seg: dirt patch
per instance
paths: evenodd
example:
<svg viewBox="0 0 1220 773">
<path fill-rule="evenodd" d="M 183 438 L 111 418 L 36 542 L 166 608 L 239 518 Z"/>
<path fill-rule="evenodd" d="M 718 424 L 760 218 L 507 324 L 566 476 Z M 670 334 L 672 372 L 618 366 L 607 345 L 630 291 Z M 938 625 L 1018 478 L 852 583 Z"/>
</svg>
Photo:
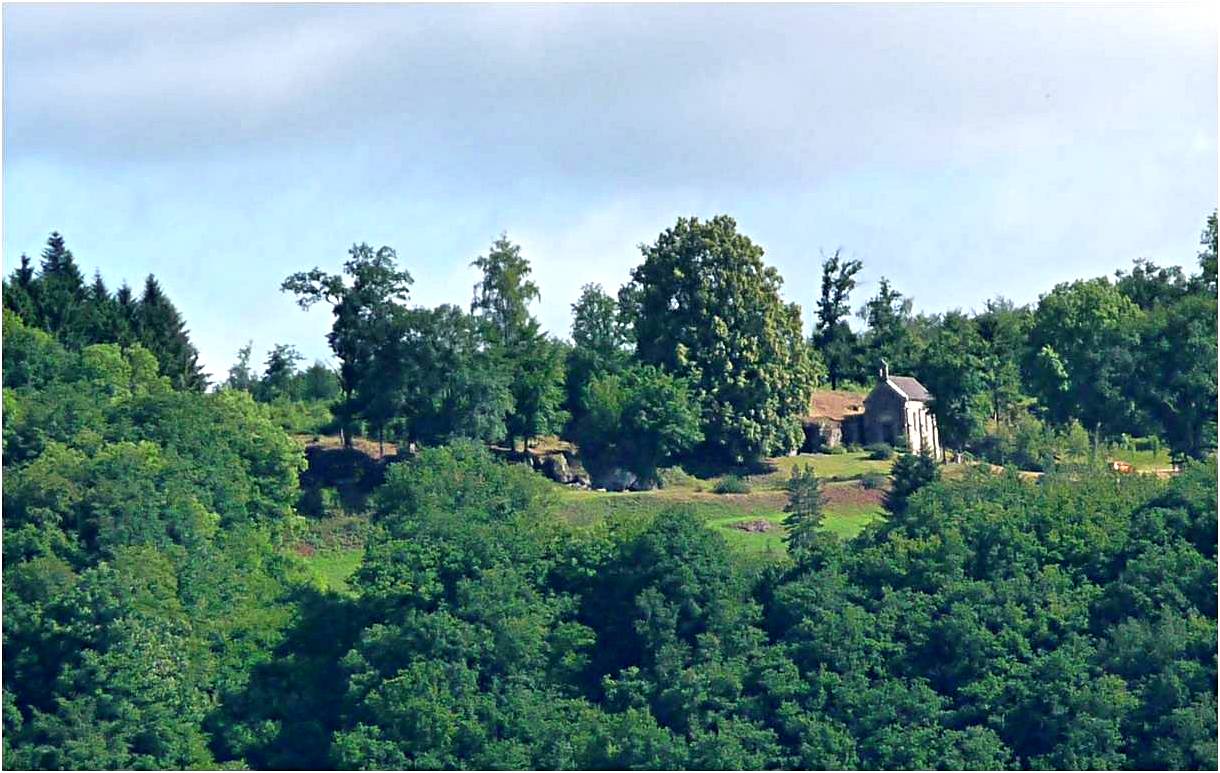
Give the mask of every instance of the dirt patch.
<svg viewBox="0 0 1220 773">
<path fill-rule="evenodd" d="M 879 489 L 866 489 L 857 482 L 838 484 L 823 486 L 823 501 L 825 506 L 859 505 L 864 506 L 880 506 L 883 502 L 884 492 Z"/>
<path fill-rule="evenodd" d="M 843 391 L 820 390 L 813 393 L 810 403 L 809 414 L 810 418 L 827 418 L 836 421 L 840 421 L 848 416 L 856 415 L 864 413 L 863 402 L 866 395 Z"/>
<path fill-rule="evenodd" d="M 778 528 L 775 523 L 762 519 L 743 521 L 731 524 L 731 528 L 750 533 L 765 533 L 777 530 Z"/>
</svg>

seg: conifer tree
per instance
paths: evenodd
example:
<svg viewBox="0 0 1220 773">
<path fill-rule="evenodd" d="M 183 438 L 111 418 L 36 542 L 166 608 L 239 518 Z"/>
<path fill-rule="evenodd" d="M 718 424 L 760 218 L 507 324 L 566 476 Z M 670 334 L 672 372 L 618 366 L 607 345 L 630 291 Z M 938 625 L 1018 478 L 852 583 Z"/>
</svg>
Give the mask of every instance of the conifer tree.
<svg viewBox="0 0 1220 773">
<path fill-rule="evenodd" d="M 138 340 L 158 358 L 161 374 L 168 376 L 176 388 L 200 390 L 206 387 L 206 378 L 198 366 L 198 352 L 190 341 L 183 321 L 177 309 L 164 294 L 154 276 L 150 274 L 147 278 L 136 314 Z"/>
<path fill-rule="evenodd" d="M 35 295 L 36 287 L 34 273 L 30 258 L 23 253 L 20 259 L 20 265 L 4 283 L 3 290 L 4 306 L 18 314 L 27 324 L 36 325 L 40 323 Z"/>
<path fill-rule="evenodd" d="M 57 232 L 52 232 L 42 253 L 41 272 L 37 281 L 39 286 L 36 298 L 38 303 L 40 325 L 53 334 L 71 348 L 76 348 L 86 343 L 85 332 L 82 328 L 83 304 L 86 296 L 84 280 L 71 251 L 66 248 L 64 238 Z"/>
<path fill-rule="evenodd" d="M 788 500 L 784 508 L 786 515 L 783 524 L 787 532 L 785 538 L 790 553 L 798 562 L 813 544 L 824 520 L 821 484 L 810 464 L 799 467 L 794 467 L 787 485 Z"/>
</svg>

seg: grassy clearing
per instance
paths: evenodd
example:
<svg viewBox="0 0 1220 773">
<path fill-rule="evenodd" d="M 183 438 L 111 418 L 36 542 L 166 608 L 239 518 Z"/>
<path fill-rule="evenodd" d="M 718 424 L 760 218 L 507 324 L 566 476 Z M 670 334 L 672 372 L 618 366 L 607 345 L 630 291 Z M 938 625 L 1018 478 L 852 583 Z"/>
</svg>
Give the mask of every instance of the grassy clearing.
<svg viewBox="0 0 1220 773">
<path fill-rule="evenodd" d="M 894 460 L 881 461 L 869 459 L 866 452 L 838 454 L 802 454 L 797 456 L 773 458 L 767 461 L 775 468 L 773 472 L 749 477 L 750 484 L 758 488 L 778 490 L 783 489 L 794 468 L 810 464 L 818 476 L 825 481 L 842 481 L 859 479 L 870 474 L 889 475 Z"/>
<path fill-rule="evenodd" d="M 348 582 L 361 563 L 364 549 L 356 548 L 347 549 L 328 549 L 317 552 L 310 556 L 303 556 L 303 559 L 315 574 L 325 589 L 346 595 L 351 592 Z"/>
<path fill-rule="evenodd" d="M 335 514 L 310 522 L 293 552 L 305 562 L 324 589 L 343 594 L 351 593 L 348 581 L 359 566 L 363 557 L 364 545 L 371 526 L 367 517 L 341 514 Z"/>
<path fill-rule="evenodd" d="M 731 545 L 750 555 L 773 555 L 777 558 L 786 555 L 782 522 L 786 514 L 781 512 L 759 513 L 754 515 L 711 518 L 707 521 L 709 526 L 720 531 Z M 825 516 L 825 529 L 843 539 L 854 537 L 869 524 L 882 517 L 881 509 L 878 505 L 845 503 L 828 507 Z M 751 532 L 740 529 L 735 525 L 756 520 L 763 520 L 773 524 L 774 528 L 766 532 Z"/>
<path fill-rule="evenodd" d="M 1172 468 L 1172 461 L 1168 448 L 1162 448 L 1155 452 L 1151 450 L 1127 450 L 1115 447 L 1107 451 L 1106 458 L 1124 462 L 1131 464 L 1139 471 L 1148 471 Z"/>
<path fill-rule="evenodd" d="M 749 557 L 785 556 L 783 521 L 786 498 L 784 487 L 794 466 L 810 463 L 823 479 L 855 479 L 865 475 L 888 473 L 892 462 L 870 460 L 861 454 L 807 455 L 770 460 L 773 471 L 746 477 L 752 491 L 745 494 L 716 494 L 711 491 L 720 478 L 704 479 L 681 476 L 665 488 L 644 492 L 604 492 L 564 488 L 560 489 L 560 514 L 569 523 L 580 526 L 609 521 L 645 524 L 665 509 L 675 506 L 687 506 L 710 527 L 720 531 L 733 546 Z M 824 489 L 827 501 L 825 526 L 827 530 L 845 539 L 856 535 L 867 525 L 881 516 L 880 491 L 864 491 L 856 482 L 828 482 Z M 734 525 L 759 520 L 774 524 L 773 529 L 763 532 L 744 531 Z"/>
</svg>

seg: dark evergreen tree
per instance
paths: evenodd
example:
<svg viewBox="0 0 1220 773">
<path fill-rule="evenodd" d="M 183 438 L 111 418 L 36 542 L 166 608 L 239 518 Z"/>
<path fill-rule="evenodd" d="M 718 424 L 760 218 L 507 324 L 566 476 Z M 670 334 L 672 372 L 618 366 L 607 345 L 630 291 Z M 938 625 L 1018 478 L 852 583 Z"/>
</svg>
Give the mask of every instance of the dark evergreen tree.
<svg viewBox="0 0 1220 773">
<path fill-rule="evenodd" d="M 206 379 L 198 364 L 198 353 L 189 338 L 184 322 L 176 308 L 164 294 L 154 276 L 150 274 L 146 280 L 136 313 L 136 330 L 139 342 L 156 356 L 162 374 L 168 376 L 175 387 L 184 389 L 199 390 L 206 388 Z"/>
<path fill-rule="evenodd" d="M 790 554 L 799 563 L 817 541 L 824 520 L 821 484 L 810 464 L 792 468 L 791 476 L 786 484 L 787 501 L 784 507 L 785 517 L 783 523 L 786 530 L 785 539 Z"/>
<path fill-rule="evenodd" d="M 940 469 L 931 455 L 925 450 L 919 454 L 901 454 L 894 463 L 891 474 L 892 483 L 884 498 L 884 505 L 894 523 L 901 523 L 906 515 L 910 498 L 919 490 L 940 479 Z"/>
<path fill-rule="evenodd" d="M 43 251 L 37 296 L 39 314 L 38 324 L 56 336 L 71 348 L 76 348 L 88 342 L 83 323 L 83 307 L 86 296 L 84 279 L 71 251 L 66 248 L 63 237 L 57 232 L 52 232 Z"/>
</svg>

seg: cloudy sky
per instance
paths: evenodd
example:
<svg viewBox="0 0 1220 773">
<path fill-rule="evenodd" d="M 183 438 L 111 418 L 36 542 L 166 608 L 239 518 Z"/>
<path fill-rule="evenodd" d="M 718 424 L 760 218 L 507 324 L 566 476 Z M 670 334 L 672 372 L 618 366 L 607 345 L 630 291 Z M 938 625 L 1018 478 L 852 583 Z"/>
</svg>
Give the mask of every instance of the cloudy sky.
<svg viewBox="0 0 1220 773">
<path fill-rule="evenodd" d="M 469 265 L 502 230 L 524 247 L 543 295 L 535 312 L 553 334 L 567 335 L 571 304 L 586 281 L 617 289 L 639 261 L 638 247 L 681 216 L 730 213 L 784 275 L 786 297 L 813 311 L 821 254 L 839 248 L 866 263 L 857 305 L 887 276 L 923 310 L 970 309 L 997 295 L 1029 302 L 1061 280 L 1112 273 L 1140 256 L 1193 266 L 1199 232 L 1217 197 L 1216 16 L 1203 5 L 1161 8 L 901 6 L 4 6 L 4 258 L 7 271 L 23 251 L 35 256 L 50 230 L 60 230 L 88 273 L 99 267 L 112 286 L 155 273 L 184 313 L 208 371 L 222 376 L 240 346 L 252 338 L 259 358 L 274 343 L 293 343 L 309 357 L 326 357 L 327 310 L 304 313 L 276 289 L 286 273 L 316 265 L 336 271 L 353 241 L 392 245 L 414 276 L 416 302 L 468 304 L 475 275 Z"/>
</svg>

